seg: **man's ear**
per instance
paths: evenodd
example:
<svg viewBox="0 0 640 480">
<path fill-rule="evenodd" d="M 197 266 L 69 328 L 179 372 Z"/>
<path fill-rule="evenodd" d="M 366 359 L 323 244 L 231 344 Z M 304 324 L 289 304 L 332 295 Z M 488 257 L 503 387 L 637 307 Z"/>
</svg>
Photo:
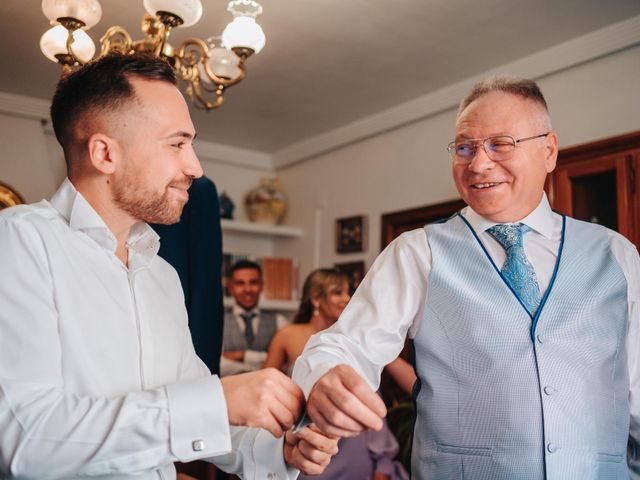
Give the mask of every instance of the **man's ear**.
<svg viewBox="0 0 640 480">
<path fill-rule="evenodd" d="M 547 173 L 551 172 L 555 169 L 558 153 L 558 140 L 557 136 L 555 132 L 550 132 L 545 139 L 545 165 Z"/>
<path fill-rule="evenodd" d="M 106 174 L 111 174 L 115 172 L 118 158 L 118 144 L 116 140 L 102 133 L 95 133 L 90 136 L 88 140 L 88 153 L 89 159 L 94 168 L 100 172 Z"/>
</svg>

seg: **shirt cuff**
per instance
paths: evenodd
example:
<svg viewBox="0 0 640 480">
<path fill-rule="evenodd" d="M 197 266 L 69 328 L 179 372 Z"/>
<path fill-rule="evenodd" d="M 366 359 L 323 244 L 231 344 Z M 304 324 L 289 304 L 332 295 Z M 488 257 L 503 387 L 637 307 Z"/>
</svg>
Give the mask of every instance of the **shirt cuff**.
<svg viewBox="0 0 640 480">
<path fill-rule="evenodd" d="M 294 365 L 292 376 L 293 381 L 298 384 L 303 391 L 305 398 L 308 398 L 311 391 L 316 382 L 326 373 L 332 368 L 345 362 L 328 355 L 316 355 L 316 357 L 325 357 L 319 362 L 314 362 L 314 366 L 311 366 L 309 360 L 303 357 L 298 357 Z"/>
<path fill-rule="evenodd" d="M 168 399 L 170 422 L 170 447 L 173 454 L 180 461 L 187 462 L 201 458 L 224 454 L 231 450 L 231 442 L 226 403 L 220 381 L 217 376 L 209 376 L 197 379 L 170 384 L 165 387 Z"/>
<path fill-rule="evenodd" d="M 284 459 L 284 437 L 278 439 L 265 430 L 259 430 L 255 438 L 254 447 L 255 479 L 263 479 L 294 480 L 298 478 L 299 472 L 298 470 L 287 465 Z"/>
</svg>

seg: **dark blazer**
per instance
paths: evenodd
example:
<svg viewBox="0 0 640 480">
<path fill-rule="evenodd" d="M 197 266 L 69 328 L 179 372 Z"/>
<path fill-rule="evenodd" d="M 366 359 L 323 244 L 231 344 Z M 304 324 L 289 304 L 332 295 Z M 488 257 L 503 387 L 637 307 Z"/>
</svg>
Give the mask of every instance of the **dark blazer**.
<svg viewBox="0 0 640 480">
<path fill-rule="evenodd" d="M 158 254 L 177 270 L 184 292 L 191 333 L 196 353 L 206 364 L 213 373 L 218 374 L 223 335 L 223 304 L 221 278 L 222 246 L 218 194 L 214 183 L 205 176 L 195 180 L 189 190 L 189 200 L 185 206 L 179 223 L 172 225 L 151 225 L 160 236 L 161 247 Z"/>
</svg>

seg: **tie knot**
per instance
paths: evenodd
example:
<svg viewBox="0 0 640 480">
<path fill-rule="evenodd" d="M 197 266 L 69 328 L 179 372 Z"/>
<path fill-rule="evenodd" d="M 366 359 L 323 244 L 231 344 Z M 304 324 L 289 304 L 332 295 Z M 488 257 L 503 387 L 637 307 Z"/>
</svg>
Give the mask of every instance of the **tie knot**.
<svg viewBox="0 0 640 480">
<path fill-rule="evenodd" d="M 528 226 L 521 223 L 515 224 L 497 224 L 487 230 L 488 233 L 498 241 L 505 251 L 509 250 L 514 247 L 523 247 L 523 235 L 532 229 Z"/>
<path fill-rule="evenodd" d="M 246 322 L 252 320 L 256 315 L 256 313 L 254 312 L 243 312 L 245 313 L 241 313 L 240 315 L 244 320 Z"/>
</svg>

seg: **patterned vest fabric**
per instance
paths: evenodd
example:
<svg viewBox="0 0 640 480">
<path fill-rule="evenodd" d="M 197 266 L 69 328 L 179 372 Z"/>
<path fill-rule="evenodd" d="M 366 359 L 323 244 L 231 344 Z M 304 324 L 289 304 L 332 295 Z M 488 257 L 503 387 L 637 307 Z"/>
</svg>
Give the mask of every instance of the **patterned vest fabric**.
<svg viewBox="0 0 640 480">
<path fill-rule="evenodd" d="M 230 351 L 247 350 L 248 347 L 244 331 L 240 329 L 236 319 L 232 312 L 226 312 L 224 319 L 224 334 L 223 351 Z M 260 319 L 258 329 L 253 344 L 252 350 L 259 351 L 267 351 L 272 338 L 277 330 L 277 321 L 275 313 L 260 310 L 258 314 Z"/>
<path fill-rule="evenodd" d="M 533 319 L 508 286 L 470 226 L 459 214 L 445 222 L 425 226 L 433 259 L 423 320 L 414 340 L 418 382 L 415 394 L 417 412 L 412 459 L 412 474 L 416 479 L 567 480 L 627 479 L 626 450 L 629 428 L 629 386 L 625 345 L 628 317 L 627 282 L 609 248 L 607 233 L 603 227 L 567 218 L 556 270 L 536 315 Z"/>
</svg>

